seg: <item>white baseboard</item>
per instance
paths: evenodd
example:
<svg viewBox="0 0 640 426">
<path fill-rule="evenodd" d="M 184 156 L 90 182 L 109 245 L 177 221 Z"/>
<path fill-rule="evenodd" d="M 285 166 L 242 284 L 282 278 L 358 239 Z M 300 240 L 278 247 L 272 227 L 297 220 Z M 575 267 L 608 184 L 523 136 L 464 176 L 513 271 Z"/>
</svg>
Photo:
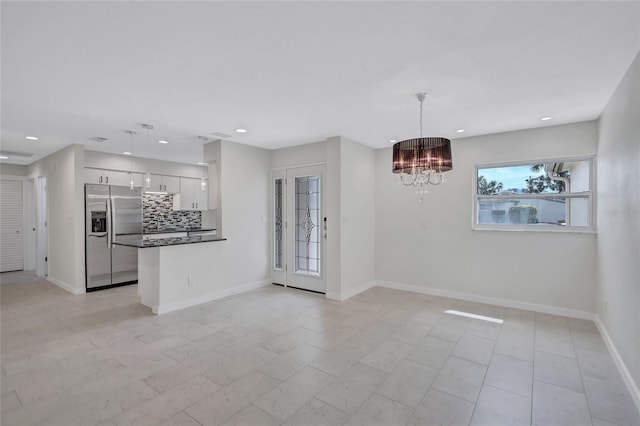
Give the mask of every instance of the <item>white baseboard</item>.
<svg viewBox="0 0 640 426">
<path fill-rule="evenodd" d="M 244 292 L 268 286 L 272 284 L 272 280 L 265 280 L 243 285 L 229 289 L 216 292 L 210 293 L 176 302 L 157 306 L 152 306 L 152 313 L 159 315 L 190 307 Z"/>
<path fill-rule="evenodd" d="M 528 310 L 548 314 L 557 315 L 580 319 L 591 320 L 595 320 L 595 314 L 590 312 L 576 310 L 558 307 L 531 303 L 508 299 L 477 295 L 468 293 L 454 291 L 407 284 L 385 281 L 378 281 L 377 286 L 414 292 L 475 302 L 501 306 L 509 308 Z"/>
<path fill-rule="evenodd" d="M 610 336 L 606 328 L 598 316 L 596 314 L 595 319 L 596 325 L 614 361 L 622 378 L 626 385 L 629 392 L 633 399 L 637 409 L 640 413 L 640 389 L 638 385 L 634 380 L 630 372 L 626 366 Z"/>
<path fill-rule="evenodd" d="M 366 283 L 365 283 L 354 288 L 344 292 L 338 293 L 327 292 L 325 298 L 338 301 L 343 301 L 355 296 L 356 295 L 376 286 L 376 281 L 371 281 Z"/>
<path fill-rule="evenodd" d="M 72 286 L 66 283 L 51 276 L 47 276 L 47 281 L 48 281 L 68 292 L 75 295 L 84 294 L 86 293 L 86 289 L 84 288 L 79 289 Z"/>
</svg>

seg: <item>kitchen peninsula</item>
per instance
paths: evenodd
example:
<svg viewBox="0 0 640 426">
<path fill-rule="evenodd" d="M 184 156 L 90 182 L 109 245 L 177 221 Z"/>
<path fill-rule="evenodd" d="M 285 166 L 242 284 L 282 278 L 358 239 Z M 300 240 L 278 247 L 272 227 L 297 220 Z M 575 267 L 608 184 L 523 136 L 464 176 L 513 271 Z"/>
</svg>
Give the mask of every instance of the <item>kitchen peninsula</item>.
<svg viewBox="0 0 640 426">
<path fill-rule="evenodd" d="M 223 289 L 224 283 L 218 282 L 227 274 L 221 273 L 226 267 L 224 250 L 220 243 L 227 240 L 214 235 L 193 235 L 188 236 L 113 242 L 113 244 L 138 248 L 138 292 L 142 304 L 151 308 L 154 314 L 161 314 L 185 308 L 219 298 L 228 295 Z"/>
</svg>

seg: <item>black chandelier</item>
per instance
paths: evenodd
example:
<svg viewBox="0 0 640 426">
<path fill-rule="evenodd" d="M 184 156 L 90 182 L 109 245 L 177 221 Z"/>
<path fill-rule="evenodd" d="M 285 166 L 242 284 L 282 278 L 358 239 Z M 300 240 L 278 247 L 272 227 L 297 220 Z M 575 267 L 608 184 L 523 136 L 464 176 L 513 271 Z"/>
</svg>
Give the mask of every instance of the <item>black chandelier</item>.
<svg viewBox="0 0 640 426">
<path fill-rule="evenodd" d="M 429 184 L 437 185 L 445 181 L 444 173 L 452 169 L 451 143 L 449 139 L 441 137 L 422 137 L 423 127 L 423 104 L 427 93 L 417 93 L 416 97 L 420 103 L 420 137 L 401 141 L 394 144 L 393 149 L 393 173 L 400 175 L 400 181 L 403 185 L 416 187 L 416 194 L 421 196 L 428 192 L 426 188 Z"/>
</svg>

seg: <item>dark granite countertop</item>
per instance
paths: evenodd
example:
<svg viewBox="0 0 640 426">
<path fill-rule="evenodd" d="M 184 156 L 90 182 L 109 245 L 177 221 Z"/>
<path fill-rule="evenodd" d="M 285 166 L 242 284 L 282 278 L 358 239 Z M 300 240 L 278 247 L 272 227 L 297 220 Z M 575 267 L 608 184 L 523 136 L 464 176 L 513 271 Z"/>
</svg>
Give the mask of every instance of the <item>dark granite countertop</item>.
<svg viewBox="0 0 640 426">
<path fill-rule="evenodd" d="M 226 241 L 226 238 L 221 238 L 214 235 L 195 235 L 197 236 L 183 237 L 174 237 L 144 240 L 118 241 L 113 241 L 113 244 L 117 245 L 140 248 L 147 248 L 168 246 L 189 244 L 222 241 Z"/>
<path fill-rule="evenodd" d="M 198 232 L 205 232 L 216 231 L 216 228 L 167 228 L 163 230 L 152 230 L 144 232 L 144 235 L 161 234 L 169 233 Z"/>
</svg>

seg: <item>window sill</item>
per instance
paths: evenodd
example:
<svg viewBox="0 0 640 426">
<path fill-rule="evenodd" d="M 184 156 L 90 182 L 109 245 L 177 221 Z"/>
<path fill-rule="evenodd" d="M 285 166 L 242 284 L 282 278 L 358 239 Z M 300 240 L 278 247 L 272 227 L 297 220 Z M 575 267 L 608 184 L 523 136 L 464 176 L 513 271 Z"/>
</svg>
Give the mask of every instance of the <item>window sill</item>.
<svg viewBox="0 0 640 426">
<path fill-rule="evenodd" d="M 528 226 L 530 227 L 502 225 L 500 226 L 482 225 L 472 225 L 472 230 L 477 231 L 523 232 L 531 232 L 538 233 L 542 232 L 547 233 L 593 234 L 597 233 L 595 229 L 590 227 L 566 227 L 544 226 Z"/>
</svg>

